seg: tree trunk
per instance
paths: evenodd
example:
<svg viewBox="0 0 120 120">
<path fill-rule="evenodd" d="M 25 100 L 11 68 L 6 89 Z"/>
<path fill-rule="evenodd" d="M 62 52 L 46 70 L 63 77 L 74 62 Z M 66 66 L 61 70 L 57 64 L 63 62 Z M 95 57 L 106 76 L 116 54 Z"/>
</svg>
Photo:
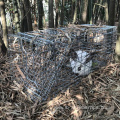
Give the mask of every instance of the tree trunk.
<svg viewBox="0 0 120 120">
<path fill-rule="evenodd" d="M 105 21 L 107 25 L 108 23 L 108 15 L 109 17 L 108 12 L 108 4 L 107 0 L 105 0 L 104 3 L 105 9 L 104 7 L 105 11 Z"/>
<path fill-rule="evenodd" d="M 116 55 L 115 56 L 115 60 L 116 62 L 120 62 L 120 34 L 119 32 L 118 39 L 116 42 L 116 46 L 115 51 Z M 120 23 L 119 22 L 119 24 L 120 24 Z"/>
<path fill-rule="evenodd" d="M 119 16 L 119 21 L 118 28 L 118 32 L 119 36 L 118 34 L 118 40 L 116 42 L 116 46 L 115 51 L 116 55 L 115 56 L 115 60 L 116 62 L 120 62 L 120 15 Z M 120 2 L 119 4 L 119 11 L 120 9 Z M 120 13 L 120 11 L 118 12 Z"/>
<path fill-rule="evenodd" d="M 76 0 L 75 3 L 75 8 L 73 20 L 73 24 L 76 22 L 77 18 L 77 5 L 78 1 Z"/>
<path fill-rule="evenodd" d="M 87 12 L 88 4 L 88 0 L 83 0 L 81 4 L 81 22 L 79 23 L 84 24 L 87 22 Z"/>
<path fill-rule="evenodd" d="M 14 10 L 15 20 L 15 24 L 17 32 L 20 32 L 20 24 L 19 19 L 18 6 L 17 0 L 13 0 Z"/>
<path fill-rule="evenodd" d="M 93 5 L 93 0 L 89 0 L 88 2 L 89 6 L 88 7 L 89 11 L 88 16 L 89 14 L 89 23 L 92 24 L 92 23 L 93 11 L 92 13 L 93 9 L 92 7 Z M 87 20 L 87 22 L 88 22 L 88 21 Z"/>
<path fill-rule="evenodd" d="M 1 35 L 0 38 L 0 64 L 1 62 L 1 58 L 5 56 L 7 52 L 7 49 L 3 41 Z"/>
<path fill-rule="evenodd" d="M 27 17 L 25 15 L 25 11 L 23 3 L 21 3 L 20 12 L 21 10 L 21 24 L 20 31 L 23 32 L 28 32 L 28 30 Z"/>
<path fill-rule="evenodd" d="M 13 22 L 14 16 L 13 18 L 13 14 L 10 10 L 10 18 L 12 19 L 10 19 L 12 30 L 13 35 L 15 32 Z"/>
<path fill-rule="evenodd" d="M 8 48 L 7 35 L 7 28 L 5 15 L 5 11 L 4 0 L 0 0 L 0 7 L 1 17 L 2 23 L 3 37 L 3 41 L 4 43 L 6 48 Z"/>
<path fill-rule="evenodd" d="M 43 29 L 43 5 L 42 0 L 37 0 L 38 10 L 38 29 Z"/>
<path fill-rule="evenodd" d="M 66 1 L 62 0 L 61 13 L 60 21 L 60 25 L 63 26 L 64 16 L 64 4 L 65 2 Z"/>
<path fill-rule="evenodd" d="M 73 20 L 75 7 L 75 1 L 72 0 L 71 3 L 72 1 L 71 6 L 71 12 L 70 10 L 71 18 L 72 20 L 71 21 Z"/>
<path fill-rule="evenodd" d="M 32 31 L 33 30 L 32 26 L 32 22 L 31 13 L 30 4 L 29 0 L 24 0 L 24 6 L 27 19 L 28 31 Z"/>
<path fill-rule="evenodd" d="M 55 23 L 55 27 L 58 27 L 58 20 L 59 10 L 58 12 L 59 8 L 59 0 L 55 0 L 56 8 L 56 14 Z"/>
<path fill-rule="evenodd" d="M 120 5 L 120 0 L 118 0 L 118 6 L 117 10 L 118 16 L 118 21 L 120 17 L 119 18 L 120 14 L 120 10 L 119 3 Z"/>
<path fill-rule="evenodd" d="M 49 28 L 54 28 L 54 20 L 53 7 L 53 0 L 49 0 Z"/>
<path fill-rule="evenodd" d="M 36 10 L 36 0 L 34 0 L 34 6 L 33 10 L 34 16 L 34 26 L 37 27 L 37 23 Z M 38 13 L 39 13 L 39 12 L 38 11 Z"/>
<path fill-rule="evenodd" d="M 78 21 L 80 24 L 80 16 L 81 12 L 80 14 L 81 10 L 81 6 L 80 8 L 81 2 L 82 1 L 78 0 Z"/>
<path fill-rule="evenodd" d="M 114 0 L 110 0 L 109 13 L 109 19 L 108 24 L 112 26 L 114 26 L 115 22 L 115 1 Z"/>
<path fill-rule="evenodd" d="M 3 37 L 3 41 L 1 35 L 0 37 L 0 63 L 3 63 L 5 61 L 4 56 L 6 55 L 7 51 L 8 44 L 7 39 L 7 29 L 6 25 L 5 12 L 4 0 L 0 0 L 0 5 L 1 19 L 2 23 Z"/>
</svg>

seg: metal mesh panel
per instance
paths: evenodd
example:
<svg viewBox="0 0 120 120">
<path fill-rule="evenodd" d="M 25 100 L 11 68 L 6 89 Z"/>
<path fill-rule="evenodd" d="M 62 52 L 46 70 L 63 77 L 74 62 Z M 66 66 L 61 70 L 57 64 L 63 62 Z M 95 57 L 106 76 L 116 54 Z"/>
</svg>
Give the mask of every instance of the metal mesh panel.
<svg viewBox="0 0 120 120">
<path fill-rule="evenodd" d="M 58 93 L 58 92 L 72 83 L 78 80 L 82 77 L 99 68 L 107 64 L 107 63 L 111 58 L 111 53 L 113 53 L 114 47 L 114 42 L 116 39 L 116 26 L 106 26 L 98 27 L 90 25 L 83 25 L 79 26 L 71 26 L 67 28 L 49 29 L 42 30 L 23 33 L 19 33 L 16 35 L 9 35 L 9 48 L 12 52 L 10 53 L 11 59 L 11 71 L 14 72 L 14 76 L 18 81 L 18 83 L 25 85 L 25 92 L 34 100 L 38 98 L 41 101 L 45 101 L 51 92 L 54 95 Z"/>
</svg>

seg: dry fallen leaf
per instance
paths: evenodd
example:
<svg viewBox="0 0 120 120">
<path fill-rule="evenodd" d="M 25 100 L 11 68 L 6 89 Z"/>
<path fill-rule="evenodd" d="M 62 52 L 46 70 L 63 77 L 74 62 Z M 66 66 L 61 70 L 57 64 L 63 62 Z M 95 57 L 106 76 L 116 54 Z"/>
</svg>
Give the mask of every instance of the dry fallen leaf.
<svg viewBox="0 0 120 120">
<path fill-rule="evenodd" d="M 77 99 L 82 100 L 83 100 L 83 97 L 79 94 L 77 95 L 75 95 Z"/>
<path fill-rule="evenodd" d="M 70 96 L 70 89 L 68 88 L 65 93 L 66 96 Z"/>
<path fill-rule="evenodd" d="M 32 110 L 32 115 L 34 115 L 36 108 L 38 104 L 38 99 L 32 107 L 31 106 Z"/>
<path fill-rule="evenodd" d="M 13 120 L 13 117 L 9 116 L 8 115 L 7 120 Z"/>
<path fill-rule="evenodd" d="M 110 116 L 114 111 L 115 107 L 113 101 L 111 107 L 108 108 L 107 111 L 106 115 Z"/>
</svg>

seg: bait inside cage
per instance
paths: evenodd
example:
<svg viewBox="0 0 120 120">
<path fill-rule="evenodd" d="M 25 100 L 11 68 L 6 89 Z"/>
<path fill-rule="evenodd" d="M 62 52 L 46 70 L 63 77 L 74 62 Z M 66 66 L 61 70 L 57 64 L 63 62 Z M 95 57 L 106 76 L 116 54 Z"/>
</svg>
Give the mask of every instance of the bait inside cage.
<svg viewBox="0 0 120 120">
<path fill-rule="evenodd" d="M 68 86 L 75 81 L 80 80 L 83 76 L 87 75 L 93 71 L 107 64 L 107 63 L 111 58 L 111 54 L 113 53 L 114 43 L 116 39 L 116 26 L 104 26 L 100 27 L 89 25 L 81 25 L 79 26 L 72 26 L 66 28 L 48 29 L 23 33 L 19 33 L 16 35 L 9 35 L 9 50 L 12 51 L 10 55 L 11 57 L 11 71 L 14 72 L 14 76 L 18 81 L 19 84 L 23 84 L 25 88 L 25 92 L 34 100 L 38 98 L 41 102 L 47 99 L 50 93 L 54 95 L 58 93 L 61 90 Z M 13 51 L 16 54 L 12 54 Z"/>
</svg>

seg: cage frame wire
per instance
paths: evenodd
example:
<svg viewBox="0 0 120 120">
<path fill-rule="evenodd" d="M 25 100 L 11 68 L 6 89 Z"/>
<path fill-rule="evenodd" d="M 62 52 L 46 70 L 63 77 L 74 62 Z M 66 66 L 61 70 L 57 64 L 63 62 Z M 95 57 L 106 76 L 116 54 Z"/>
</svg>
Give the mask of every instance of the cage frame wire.
<svg viewBox="0 0 120 120">
<path fill-rule="evenodd" d="M 55 95 L 64 88 L 68 86 L 72 83 L 81 79 L 81 77 L 77 75 L 73 75 L 75 74 L 72 72 L 68 72 L 64 75 L 68 76 L 68 80 L 70 78 L 69 75 L 71 75 L 73 80 L 66 82 L 67 81 L 66 78 L 62 78 L 62 74 L 64 76 L 62 72 L 62 70 L 64 71 L 65 69 L 61 69 L 65 62 L 65 60 L 68 56 L 67 55 L 69 52 L 73 44 L 77 42 L 83 42 L 84 45 L 84 43 L 82 40 L 86 41 L 87 43 L 89 43 L 88 40 L 92 39 L 90 37 L 89 39 L 89 34 L 90 28 L 93 33 L 96 29 L 96 34 L 97 32 L 96 28 L 97 29 L 102 31 L 101 33 L 105 35 L 105 34 L 109 34 L 106 32 L 107 33 L 103 33 L 109 29 L 112 30 L 108 33 L 114 36 L 116 36 L 116 29 L 118 29 L 114 26 L 105 26 L 99 27 L 101 26 L 95 26 L 87 24 L 83 24 L 85 25 L 72 26 L 74 27 L 72 29 L 71 26 L 67 28 L 47 29 L 38 31 L 34 31 L 22 33 L 18 33 L 17 35 L 10 34 L 9 36 L 9 40 L 10 44 L 11 42 L 13 43 L 9 45 L 9 50 L 15 52 L 16 50 L 15 51 L 12 47 L 12 44 L 15 44 L 17 41 L 18 39 L 18 50 L 20 49 L 22 51 L 18 51 L 17 52 L 21 52 L 22 56 L 20 57 L 26 62 L 26 71 L 21 69 L 21 65 L 18 64 L 21 70 L 25 76 L 25 81 L 21 76 L 20 79 L 22 80 L 18 81 L 18 83 L 22 84 L 21 83 L 20 81 L 28 85 L 24 85 L 25 89 L 29 91 L 31 90 L 32 93 L 26 92 L 26 94 L 29 94 L 31 99 L 34 100 L 39 99 L 39 101 L 45 101 L 48 97 L 51 92 L 54 96 Z M 49 50 L 56 49 L 54 48 L 58 47 L 57 44 L 59 45 L 59 44 L 63 45 L 61 48 L 58 48 L 61 52 L 59 51 L 57 58 L 55 55 L 55 58 L 53 70 L 55 71 L 51 74 L 53 75 L 51 80 L 50 80 L 49 79 L 47 85 L 49 86 L 44 89 L 42 87 L 45 87 L 46 85 L 43 84 L 47 84 L 42 80 L 41 86 L 36 80 L 34 81 L 29 78 L 27 74 L 28 73 L 27 69 L 28 65 L 27 66 L 28 62 L 29 56 L 28 57 L 29 49 L 27 52 L 25 46 L 27 43 L 28 41 L 28 46 L 33 53 L 33 57 L 37 57 L 35 55 L 37 55 L 37 52 L 34 54 L 33 49 L 34 47 L 33 45 L 37 46 L 36 52 L 38 48 L 38 47 L 42 46 L 41 44 L 43 44 L 43 46 L 47 43 L 50 48 Z M 29 87 L 29 82 L 32 82 L 30 83 L 35 84 L 36 89 L 34 89 L 34 84 L 32 90 Z M 111 40 L 111 45 L 112 44 L 114 44 L 116 38 L 114 38 L 114 41 L 110 36 L 109 40 Z M 13 64 L 11 64 L 11 71 L 14 71 L 15 67 L 15 65 Z M 52 36 L 52 39 L 55 39 L 55 37 L 59 38 L 58 41 L 54 40 L 49 40 L 51 39 L 50 37 Z M 13 62 L 12 60 L 15 59 L 14 56 L 11 55 L 11 60 Z M 52 30 L 56 32 L 57 33 L 51 34 L 53 33 L 49 33 L 49 31 L 52 32 Z M 92 52 L 95 50 L 88 49 L 87 51 Z M 33 58 L 33 62 L 31 63 L 35 64 L 35 58 Z M 107 55 L 111 54 L 114 51 L 112 51 L 109 53 L 108 51 Z M 83 35 L 82 38 L 79 38 L 82 33 L 83 31 Z M 34 80 L 36 78 L 35 73 L 33 76 Z M 95 36 L 93 34 L 92 38 L 93 40 Z M 104 41 L 100 43 L 103 44 L 104 42 L 106 41 Z M 54 46 L 50 47 L 52 46 L 49 46 L 50 44 Z M 62 51 L 62 47 L 65 49 Z M 22 63 L 24 68 L 24 65 L 25 63 Z M 87 36 L 87 41 L 86 40 L 86 34 Z M 33 35 L 34 33 L 38 35 Z M 38 39 L 39 41 L 40 45 L 38 43 Z M 61 57 L 60 61 L 59 58 L 59 57 Z M 43 37 L 44 35 L 45 33 L 45 37 Z M 49 39 L 45 39 L 48 37 Z M 40 72 L 37 73 L 41 74 Z M 62 82 L 61 84 L 58 83 Z M 80 33 L 77 32 L 81 31 L 80 32 Z M 39 38 L 41 39 L 39 40 L 38 38 Z M 110 48 L 110 46 L 107 47 Z M 82 48 L 81 46 L 80 50 Z M 32 66 L 35 67 L 35 65 Z M 15 78 L 17 77 L 15 76 L 14 76 Z M 51 83 L 50 81 L 51 81 L 53 82 Z M 40 89 L 40 87 L 41 88 L 41 92 Z M 55 50 L 53 51 L 56 52 Z M 25 53 L 25 58 L 24 56 Z M 35 69 L 30 69 L 33 70 Z M 52 92 L 49 91 L 51 90 Z M 94 31 L 93 29 L 94 27 Z"/>
</svg>

